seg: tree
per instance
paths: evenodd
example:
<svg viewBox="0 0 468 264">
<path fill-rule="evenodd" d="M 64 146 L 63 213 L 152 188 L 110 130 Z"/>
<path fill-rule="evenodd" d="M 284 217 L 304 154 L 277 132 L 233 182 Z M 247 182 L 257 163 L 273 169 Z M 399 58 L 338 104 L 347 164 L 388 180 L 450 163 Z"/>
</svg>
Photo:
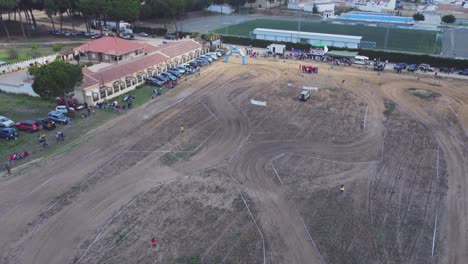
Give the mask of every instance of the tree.
<svg viewBox="0 0 468 264">
<path fill-rule="evenodd" d="M 44 99 L 53 99 L 60 96 L 64 96 L 73 91 L 75 87 L 81 83 L 83 76 L 80 66 L 67 63 L 61 60 L 56 60 L 50 63 L 37 68 L 33 67 L 30 68 L 29 73 L 34 76 L 34 81 L 32 85 L 34 92 Z"/>
<path fill-rule="evenodd" d="M 443 16 L 441 19 L 444 23 L 451 24 L 455 23 L 456 19 L 454 15 L 450 14 Z"/>
<path fill-rule="evenodd" d="M 5 24 L 2 16 L 3 12 L 8 12 L 9 14 L 11 10 L 15 7 L 16 3 L 16 1 L 14 0 L 0 0 L 0 20 L 5 31 L 7 36 L 8 41 L 10 41 L 10 35 L 8 29 Z"/>
<path fill-rule="evenodd" d="M 314 2 L 312 11 L 314 14 L 318 14 L 318 9 L 315 3 Z"/>
<path fill-rule="evenodd" d="M 425 16 L 422 14 L 418 12 L 418 13 L 413 14 L 413 19 L 416 21 L 423 21 L 425 20 Z"/>
<path fill-rule="evenodd" d="M 119 35 L 120 27 L 120 20 L 124 20 L 127 22 L 132 22 L 136 21 L 139 17 L 141 5 L 141 0 L 108 0 L 104 11 L 105 17 L 116 21 L 116 34 Z M 169 1 L 173 2 L 174 0 Z"/>
<path fill-rule="evenodd" d="M 247 0 L 247 3 L 251 4 L 250 5 L 251 10 L 253 7 L 252 5 L 257 1 L 255 0 Z"/>
<path fill-rule="evenodd" d="M 52 16 L 56 15 L 58 11 L 58 7 L 56 1 L 54 0 L 45 0 L 44 5 L 44 11 L 51 21 L 53 28 L 55 31 L 55 26 L 54 21 Z"/>
<path fill-rule="evenodd" d="M 268 1 L 270 8 L 269 7 L 270 10 L 270 14 L 271 12 L 271 4 L 276 2 L 276 0 L 268 0 Z"/>
</svg>

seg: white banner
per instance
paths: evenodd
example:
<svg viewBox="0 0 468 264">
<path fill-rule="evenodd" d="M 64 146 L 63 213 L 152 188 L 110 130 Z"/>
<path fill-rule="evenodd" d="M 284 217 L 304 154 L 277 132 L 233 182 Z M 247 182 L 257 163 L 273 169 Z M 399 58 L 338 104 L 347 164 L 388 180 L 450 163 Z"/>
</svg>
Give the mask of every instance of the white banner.
<svg viewBox="0 0 468 264">
<path fill-rule="evenodd" d="M 266 101 L 262 101 L 251 99 L 251 104 L 262 106 L 267 106 L 267 102 Z"/>
</svg>

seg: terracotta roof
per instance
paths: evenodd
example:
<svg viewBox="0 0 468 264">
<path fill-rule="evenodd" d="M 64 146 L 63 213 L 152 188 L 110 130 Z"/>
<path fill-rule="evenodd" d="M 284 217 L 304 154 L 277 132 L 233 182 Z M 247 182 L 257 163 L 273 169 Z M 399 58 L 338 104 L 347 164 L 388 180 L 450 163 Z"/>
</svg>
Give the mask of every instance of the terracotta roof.
<svg viewBox="0 0 468 264">
<path fill-rule="evenodd" d="M 103 37 L 101 38 L 82 45 L 74 49 L 83 52 L 92 52 L 101 53 L 109 55 L 120 55 L 128 53 L 137 50 L 143 50 L 144 52 L 148 52 L 145 50 L 152 50 L 157 48 L 147 43 L 142 43 L 140 42 L 127 40 L 115 37 Z"/>
<path fill-rule="evenodd" d="M 107 83 L 124 77 L 139 71 L 142 70 L 144 71 L 148 68 L 163 62 L 169 59 L 200 48 L 202 45 L 192 40 L 181 40 L 183 41 L 171 42 L 159 47 L 155 47 L 154 52 L 148 55 L 126 62 L 112 66 L 106 67 L 101 70 L 94 72 L 86 68 L 83 68 L 84 79 L 83 77 L 82 87 L 86 87 L 101 83 Z"/>
<path fill-rule="evenodd" d="M 185 40 L 167 43 L 162 46 L 158 47 L 158 52 L 159 52 L 168 56 L 172 58 L 183 54 L 201 47 L 201 44 L 200 44 L 195 41 L 190 39 L 191 40 Z"/>
</svg>

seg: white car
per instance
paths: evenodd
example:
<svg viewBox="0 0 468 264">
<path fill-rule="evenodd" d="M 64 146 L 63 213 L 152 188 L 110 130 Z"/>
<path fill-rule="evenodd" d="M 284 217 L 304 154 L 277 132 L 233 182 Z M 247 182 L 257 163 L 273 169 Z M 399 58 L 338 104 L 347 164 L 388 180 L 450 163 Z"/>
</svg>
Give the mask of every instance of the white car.
<svg viewBox="0 0 468 264">
<path fill-rule="evenodd" d="M 64 105 L 59 105 L 61 106 L 57 106 L 55 110 L 56 111 L 60 112 L 64 114 L 67 114 L 69 111 L 68 111 L 66 106 Z M 71 107 L 69 107 L 70 113 L 71 112 L 75 111 L 75 109 Z"/>
<path fill-rule="evenodd" d="M 210 55 L 213 60 L 217 60 L 218 58 L 218 56 L 214 53 L 209 53 L 207 54 L 209 57 Z"/>
<path fill-rule="evenodd" d="M 141 32 L 139 35 L 143 37 L 147 37 L 150 35 L 145 32 Z"/>
<path fill-rule="evenodd" d="M 298 97 L 300 99 L 298 100 L 305 101 L 310 98 L 310 91 L 306 90 L 305 90 L 301 92 Z"/>
<path fill-rule="evenodd" d="M 15 123 L 13 121 L 6 117 L 2 116 L 0 116 L 0 127 L 5 128 L 11 127 L 15 126 Z"/>
</svg>

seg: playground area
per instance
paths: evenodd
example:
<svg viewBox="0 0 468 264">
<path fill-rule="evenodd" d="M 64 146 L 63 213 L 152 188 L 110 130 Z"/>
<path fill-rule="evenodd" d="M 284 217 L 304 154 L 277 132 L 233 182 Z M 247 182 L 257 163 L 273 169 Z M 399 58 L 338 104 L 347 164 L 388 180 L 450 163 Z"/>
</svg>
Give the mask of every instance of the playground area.
<svg viewBox="0 0 468 264">
<path fill-rule="evenodd" d="M 468 95 L 466 81 L 442 77 L 436 86 L 432 76 L 424 75 L 418 80 L 414 75 L 367 71 L 363 68 L 337 66 L 313 61 L 303 70 L 297 60 L 281 60 L 274 58 L 244 58 L 234 50 L 226 63 L 220 59 L 202 70 L 200 76 L 102 125 L 88 141 L 53 159 L 38 161 L 15 169 L 12 176 L 0 178 L 0 217 L 3 227 L 0 231 L 0 263 L 319 263 L 349 264 L 354 263 L 464 263 L 468 261 L 468 238 L 464 235 L 468 228 L 467 161 Z M 435 99 L 416 96 L 414 90 L 441 94 Z M 312 93 L 307 101 L 297 100 L 304 86 Z"/>
</svg>

